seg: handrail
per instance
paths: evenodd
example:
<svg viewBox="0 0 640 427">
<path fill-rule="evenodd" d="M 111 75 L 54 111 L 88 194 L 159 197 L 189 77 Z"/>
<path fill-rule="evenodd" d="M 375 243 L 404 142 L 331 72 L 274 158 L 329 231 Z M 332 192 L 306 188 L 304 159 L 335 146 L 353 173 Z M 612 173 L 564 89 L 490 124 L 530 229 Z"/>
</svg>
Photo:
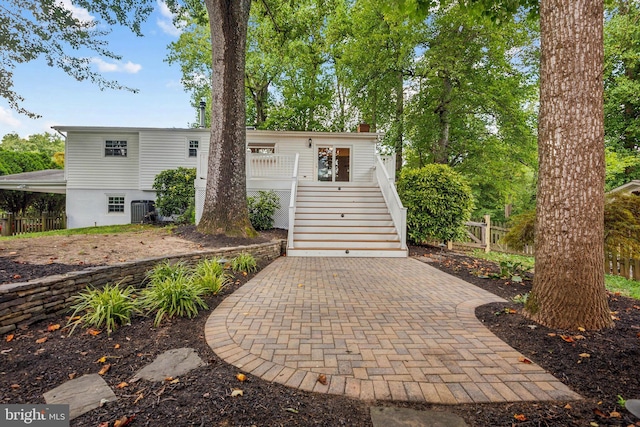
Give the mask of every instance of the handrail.
<svg viewBox="0 0 640 427">
<path fill-rule="evenodd" d="M 294 163 L 292 177 L 291 189 L 289 205 L 289 223 L 287 244 L 287 248 L 293 248 L 294 226 L 296 206 L 296 201 L 298 182 L 298 177 L 299 155 L 300 154 L 296 153 Z"/>
<path fill-rule="evenodd" d="M 394 225 L 399 233 L 400 235 L 402 249 L 407 249 L 406 240 L 406 221 L 407 209 L 403 205 L 400 199 L 395 186 L 394 179 L 390 176 L 380 155 L 376 155 L 376 160 L 375 175 L 392 218 Z"/>
</svg>

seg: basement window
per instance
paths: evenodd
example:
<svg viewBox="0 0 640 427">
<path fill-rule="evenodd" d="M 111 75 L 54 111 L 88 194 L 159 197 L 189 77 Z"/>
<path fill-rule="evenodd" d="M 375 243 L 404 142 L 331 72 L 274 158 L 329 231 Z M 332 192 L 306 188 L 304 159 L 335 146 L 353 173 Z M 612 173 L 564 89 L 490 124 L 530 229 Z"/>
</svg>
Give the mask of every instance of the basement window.
<svg viewBox="0 0 640 427">
<path fill-rule="evenodd" d="M 127 157 L 127 141 L 123 140 L 105 140 L 105 157 Z"/>
<path fill-rule="evenodd" d="M 125 203 L 125 197 L 123 196 L 108 196 L 108 213 L 124 213 Z"/>
</svg>

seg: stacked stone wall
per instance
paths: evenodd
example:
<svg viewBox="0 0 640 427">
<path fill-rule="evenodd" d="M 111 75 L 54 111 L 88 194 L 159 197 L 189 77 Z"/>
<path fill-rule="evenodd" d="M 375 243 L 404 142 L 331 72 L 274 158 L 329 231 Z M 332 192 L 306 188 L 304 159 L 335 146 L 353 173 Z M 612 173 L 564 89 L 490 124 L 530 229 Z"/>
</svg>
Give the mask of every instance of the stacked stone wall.
<svg viewBox="0 0 640 427">
<path fill-rule="evenodd" d="M 276 241 L 267 243 L 247 246 L 198 251 L 194 253 L 146 259 L 106 266 L 91 267 L 80 271 L 51 276 L 26 282 L 0 285 L 0 334 L 9 332 L 21 326 L 25 326 L 57 316 L 68 311 L 73 302 L 72 297 L 90 285 L 99 288 L 108 283 L 119 283 L 138 287 L 143 286 L 147 272 L 157 264 L 166 260 L 173 262 L 179 261 L 192 266 L 204 259 L 216 257 L 230 259 L 242 253 L 251 253 L 257 260 L 270 261 L 282 255 L 286 249 L 286 241 Z"/>
</svg>

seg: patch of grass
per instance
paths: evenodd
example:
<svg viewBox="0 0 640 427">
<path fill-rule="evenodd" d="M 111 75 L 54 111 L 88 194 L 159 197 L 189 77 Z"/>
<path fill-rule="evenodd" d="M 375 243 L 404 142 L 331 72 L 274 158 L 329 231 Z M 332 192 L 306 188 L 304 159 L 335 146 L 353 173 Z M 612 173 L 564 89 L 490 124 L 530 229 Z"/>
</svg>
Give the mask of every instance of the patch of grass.
<svg viewBox="0 0 640 427">
<path fill-rule="evenodd" d="M 526 271 L 534 269 L 535 259 L 533 256 L 520 255 L 504 253 L 500 252 L 491 252 L 487 253 L 483 251 L 479 250 L 474 250 L 471 255 L 476 258 L 479 258 L 494 262 L 498 264 L 503 263 L 520 264 L 522 268 Z"/>
<path fill-rule="evenodd" d="M 629 280 L 623 277 L 606 274 L 605 277 L 605 285 L 608 290 L 612 292 L 619 292 L 621 295 L 636 299 L 640 299 L 640 281 Z M 519 263 L 525 268 L 530 269 L 534 268 L 535 258 L 532 256 L 516 255 L 497 252 L 493 252 L 485 253 L 484 251 L 476 250 L 472 253 L 472 257 L 484 259 L 498 263 Z"/>
<path fill-rule="evenodd" d="M 611 275 L 606 274 L 605 277 L 605 284 L 607 289 L 612 292 L 619 292 L 621 295 L 636 299 L 640 299 L 640 282 L 638 281 L 630 280 L 623 277 Z"/>
<path fill-rule="evenodd" d="M 72 298 L 76 303 L 71 307 L 74 311 L 67 326 L 72 325 L 69 335 L 71 335 L 77 326 L 82 324 L 88 327 L 94 327 L 99 329 L 105 326 L 109 335 L 117 326 L 129 323 L 133 314 L 139 312 L 137 300 L 134 297 L 135 288 L 131 287 L 123 288 L 117 284 L 113 285 L 107 284 L 101 289 L 88 288 Z"/>
<path fill-rule="evenodd" d="M 257 262 L 251 254 L 247 253 L 242 253 L 231 260 L 230 267 L 232 271 L 239 272 L 244 272 L 249 273 L 253 272 L 257 270 Z"/>
<path fill-rule="evenodd" d="M 122 225 L 115 225 L 92 227 L 48 231 L 44 232 L 39 232 L 29 233 L 13 236 L 6 236 L 0 237 L 0 241 L 48 236 L 69 236 L 76 235 L 99 234 L 111 234 L 137 232 L 155 229 L 157 229 L 157 226 L 144 224 L 124 224 Z"/>
</svg>

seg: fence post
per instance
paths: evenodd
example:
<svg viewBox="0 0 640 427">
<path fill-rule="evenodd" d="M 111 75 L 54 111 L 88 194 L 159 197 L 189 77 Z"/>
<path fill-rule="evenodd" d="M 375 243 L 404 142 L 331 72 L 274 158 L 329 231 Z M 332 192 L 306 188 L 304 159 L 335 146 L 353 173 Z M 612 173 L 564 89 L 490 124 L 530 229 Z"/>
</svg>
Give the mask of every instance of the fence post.
<svg viewBox="0 0 640 427">
<path fill-rule="evenodd" d="M 8 234 L 6 235 L 10 236 L 14 234 L 16 230 L 15 222 L 15 218 L 13 213 L 9 213 L 8 216 Z"/>
<path fill-rule="evenodd" d="M 41 230 L 42 232 L 47 231 L 47 215 L 44 213 L 42 213 L 41 216 Z"/>
<path fill-rule="evenodd" d="M 484 228 L 484 233 L 483 239 L 485 242 L 485 252 L 487 253 L 491 251 L 491 224 L 490 215 L 484 215 L 484 221 L 486 225 Z"/>
</svg>

